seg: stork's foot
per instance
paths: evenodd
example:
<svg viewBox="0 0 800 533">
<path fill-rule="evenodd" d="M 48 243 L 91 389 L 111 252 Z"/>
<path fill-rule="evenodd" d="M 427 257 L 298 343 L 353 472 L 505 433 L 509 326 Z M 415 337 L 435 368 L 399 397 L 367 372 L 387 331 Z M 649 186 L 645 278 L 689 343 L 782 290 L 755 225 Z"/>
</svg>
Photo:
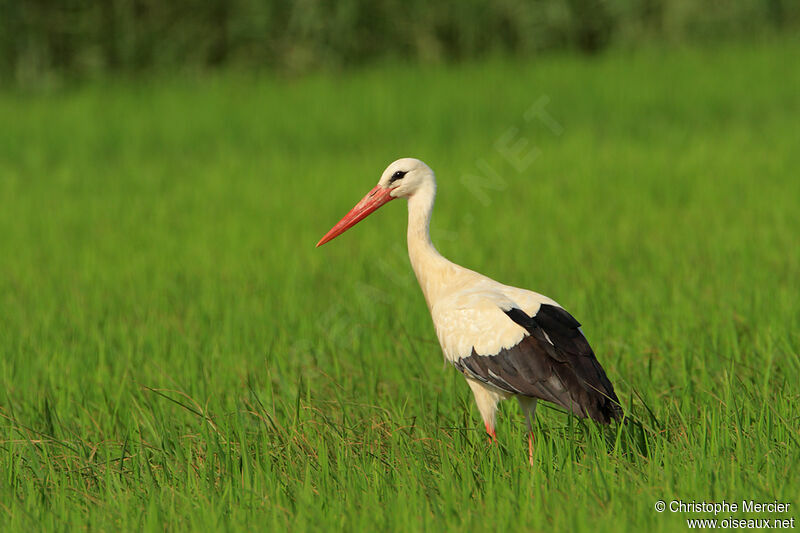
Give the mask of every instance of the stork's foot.
<svg viewBox="0 0 800 533">
<path fill-rule="evenodd" d="M 528 442 L 529 444 L 529 463 L 532 468 L 534 465 L 533 457 L 534 435 L 532 431 L 529 434 Z"/>
<path fill-rule="evenodd" d="M 495 444 L 497 443 L 496 435 L 494 427 L 491 426 L 487 423 L 485 423 L 486 432 L 490 438 L 491 442 Z"/>
</svg>

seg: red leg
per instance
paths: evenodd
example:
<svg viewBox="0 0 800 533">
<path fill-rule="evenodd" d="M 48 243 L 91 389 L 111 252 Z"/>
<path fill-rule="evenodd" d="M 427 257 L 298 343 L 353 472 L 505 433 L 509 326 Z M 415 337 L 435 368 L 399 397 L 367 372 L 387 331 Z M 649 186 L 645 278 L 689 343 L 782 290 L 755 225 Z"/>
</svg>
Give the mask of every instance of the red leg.
<svg viewBox="0 0 800 533">
<path fill-rule="evenodd" d="M 528 438 L 529 446 L 529 460 L 530 466 L 534 466 L 533 457 L 534 433 L 532 431 L 529 434 L 529 440 Z"/>
<path fill-rule="evenodd" d="M 490 438 L 493 443 L 497 443 L 495 429 L 489 425 L 488 421 L 485 425 L 486 431 Z"/>
</svg>

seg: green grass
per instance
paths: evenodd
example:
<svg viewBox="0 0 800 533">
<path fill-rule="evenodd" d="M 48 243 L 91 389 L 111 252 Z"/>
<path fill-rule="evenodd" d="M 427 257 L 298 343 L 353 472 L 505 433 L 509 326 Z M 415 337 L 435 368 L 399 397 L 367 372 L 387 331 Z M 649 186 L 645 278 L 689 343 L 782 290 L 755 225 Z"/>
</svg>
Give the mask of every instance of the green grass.
<svg viewBox="0 0 800 533">
<path fill-rule="evenodd" d="M 699 50 L 616 52 L 594 60 L 556 55 L 525 63 L 497 61 L 439 69 L 385 67 L 336 77 L 285 80 L 239 77 L 93 85 L 56 94 L 0 94 L 0 484 L 0 530 L 167 529 L 564 531 L 687 530 L 684 515 L 653 511 L 656 500 L 774 500 L 793 502 L 789 514 L 757 515 L 789 519 L 800 504 L 800 240 L 800 76 L 797 40 Z M 501 281 L 549 294 L 577 316 L 627 409 L 646 431 L 604 429 L 548 408 L 539 409 L 535 469 L 527 465 L 524 425 L 515 402 L 502 405 L 496 446 L 489 445 L 468 388 L 456 371 L 444 365 L 425 304 L 404 254 L 405 205 L 397 201 L 321 250 L 313 245 L 377 180 L 385 165 L 400 156 L 420 156 L 438 172 L 439 197 L 433 223 L 433 237 L 443 255 Z M 527 139 L 539 155 L 520 172 L 496 146 L 506 133 Z M 543 96 L 561 134 L 524 113 Z M 470 179 L 487 165 L 503 179 Z"/>
</svg>

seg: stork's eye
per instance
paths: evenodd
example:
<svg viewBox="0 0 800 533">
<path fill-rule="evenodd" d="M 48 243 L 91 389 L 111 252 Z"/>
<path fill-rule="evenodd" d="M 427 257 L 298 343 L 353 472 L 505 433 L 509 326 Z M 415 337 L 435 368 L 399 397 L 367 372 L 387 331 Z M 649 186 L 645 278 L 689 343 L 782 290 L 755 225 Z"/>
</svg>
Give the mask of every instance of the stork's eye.
<svg viewBox="0 0 800 533">
<path fill-rule="evenodd" d="M 405 171 L 397 171 L 391 176 L 390 180 L 390 184 L 397 180 L 401 179 L 405 176 L 407 172 Z"/>
</svg>

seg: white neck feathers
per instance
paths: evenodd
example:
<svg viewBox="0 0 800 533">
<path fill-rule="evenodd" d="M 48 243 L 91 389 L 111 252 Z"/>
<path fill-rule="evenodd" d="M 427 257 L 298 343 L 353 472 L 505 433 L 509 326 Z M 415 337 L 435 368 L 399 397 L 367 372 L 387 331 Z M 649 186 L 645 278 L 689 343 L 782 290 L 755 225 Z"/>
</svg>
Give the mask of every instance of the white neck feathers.
<svg viewBox="0 0 800 533">
<path fill-rule="evenodd" d="M 411 264 L 429 307 L 433 306 L 432 302 L 445 291 L 448 275 L 457 267 L 438 253 L 433 245 L 430 236 L 429 228 L 436 192 L 435 181 L 418 189 L 408 200 L 408 211 L 409 215 L 407 232 L 408 250 Z"/>
</svg>

